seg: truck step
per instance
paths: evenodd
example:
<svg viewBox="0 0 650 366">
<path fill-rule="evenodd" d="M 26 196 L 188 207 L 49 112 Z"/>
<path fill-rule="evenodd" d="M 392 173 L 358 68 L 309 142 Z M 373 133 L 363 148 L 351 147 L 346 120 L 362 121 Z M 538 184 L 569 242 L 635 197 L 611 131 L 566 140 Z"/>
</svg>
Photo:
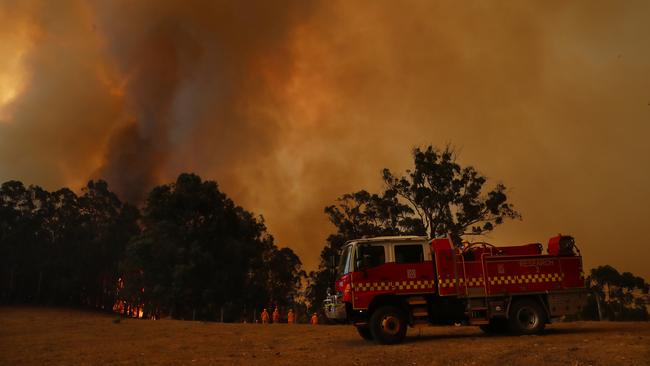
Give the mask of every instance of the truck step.
<svg viewBox="0 0 650 366">
<path fill-rule="evenodd" d="M 416 317 L 428 317 L 428 311 L 426 310 L 414 310 L 412 313 L 413 316 Z"/>
<path fill-rule="evenodd" d="M 408 303 L 411 305 L 426 305 L 427 303 L 426 299 L 423 297 L 413 297 L 408 299 Z"/>
<path fill-rule="evenodd" d="M 426 320 L 415 320 L 411 326 L 414 328 L 418 328 L 427 327 L 430 325 L 428 321 Z"/>
<path fill-rule="evenodd" d="M 414 318 L 419 317 L 427 317 L 428 319 L 428 309 L 426 305 L 419 305 L 411 307 L 411 313 Z"/>
</svg>

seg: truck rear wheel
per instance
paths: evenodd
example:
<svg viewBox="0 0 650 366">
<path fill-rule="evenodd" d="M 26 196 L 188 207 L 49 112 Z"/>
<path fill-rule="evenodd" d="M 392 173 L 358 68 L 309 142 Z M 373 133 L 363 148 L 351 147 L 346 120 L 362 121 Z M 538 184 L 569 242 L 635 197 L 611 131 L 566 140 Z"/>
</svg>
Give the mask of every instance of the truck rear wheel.
<svg viewBox="0 0 650 366">
<path fill-rule="evenodd" d="M 371 316 L 369 326 L 373 339 L 380 344 L 393 344 L 402 342 L 405 337 L 407 327 L 406 318 L 401 310 L 393 306 L 384 306 L 377 309 Z"/>
<path fill-rule="evenodd" d="M 367 341 L 373 341 L 373 337 L 369 327 L 367 326 L 356 326 L 357 331 L 362 338 Z"/>
<path fill-rule="evenodd" d="M 523 299 L 515 302 L 511 305 L 508 322 L 511 331 L 517 334 L 534 334 L 543 330 L 545 326 L 546 318 L 544 311 L 537 302 L 529 299 Z"/>
</svg>

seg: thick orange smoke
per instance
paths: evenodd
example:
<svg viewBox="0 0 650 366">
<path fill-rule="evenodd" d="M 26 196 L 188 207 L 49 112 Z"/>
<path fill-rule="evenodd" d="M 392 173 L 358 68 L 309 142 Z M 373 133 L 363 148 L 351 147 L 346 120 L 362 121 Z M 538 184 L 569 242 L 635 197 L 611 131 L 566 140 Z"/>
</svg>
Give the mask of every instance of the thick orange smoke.
<svg viewBox="0 0 650 366">
<path fill-rule="evenodd" d="M 263 215 L 281 245 L 292 246 L 311 269 L 330 230 L 322 209 L 340 195 L 358 189 L 381 190 L 379 171 L 386 166 L 397 172 L 409 168 L 411 147 L 424 144 L 456 144 L 462 162 L 474 165 L 494 182 L 502 181 L 512 189 L 511 199 L 525 220 L 505 223 L 487 239 L 499 243 L 542 241 L 558 232 L 576 235 L 588 267 L 606 263 L 650 277 L 645 260 L 644 223 L 650 216 L 650 145 L 645 141 L 650 133 L 650 50 L 646 45 L 650 36 L 647 1 L 508 3 L 414 1 L 250 2 L 158 1 L 152 3 L 123 1 L 9 2 L 0 7 L 0 180 L 17 179 L 55 189 L 65 184 L 77 189 L 89 178 L 103 177 L 125 198 L 136 202 L 156 183 L 171 181 L 181 171 L 191 171 L 219 182 L 222 189 L 245 207 Z"/>
</svg>

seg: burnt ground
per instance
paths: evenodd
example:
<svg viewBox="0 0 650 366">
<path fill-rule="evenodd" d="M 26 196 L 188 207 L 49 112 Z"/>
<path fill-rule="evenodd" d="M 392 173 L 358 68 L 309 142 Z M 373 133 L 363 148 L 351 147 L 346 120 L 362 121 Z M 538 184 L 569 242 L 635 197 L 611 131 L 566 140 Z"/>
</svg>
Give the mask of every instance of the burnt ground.
<svg viewBox="0 0 650 366">
<path fill-rule="evenodd" d="M 0 365 L 296 365 L 527 365 L 650 365 L 650 323 L 628 322 L 623 323 L 599 322 L 556 323 L 548 326 L 544 334 L 536 336 L 487 336 L 476 327 L 433 327 L 410 330 L 405 344 L 390 346 L 379 346 L 363 341 L 352 326 L 228 324 L 168 320 L 153 321 L 130 319 L 115 323 L 116 316 L 74 310 L 6 307 L 0 309 Z"/>
</svg>

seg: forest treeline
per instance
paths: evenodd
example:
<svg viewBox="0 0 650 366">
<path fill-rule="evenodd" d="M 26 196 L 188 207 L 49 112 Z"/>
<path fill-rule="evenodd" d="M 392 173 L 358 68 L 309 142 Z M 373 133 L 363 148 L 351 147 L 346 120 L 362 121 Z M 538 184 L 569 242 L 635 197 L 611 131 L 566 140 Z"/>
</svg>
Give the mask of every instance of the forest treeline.
<svg viewBox="0 0 650 366">
<path fill-rule="evenodd" d="M 222 192 L 214 181 L 204 181 L 195 174 L 181 174 L 175 182 L 153 188 L 141 210 L 120 200 L 104 181 L 90 181 L 79 195 L 66 188 L 49 192 L 37 186 L 27 186 L 17 181 L 5 182 L 0 188 L 0 301 L 5 304 L 40 304 L 90 307 L 107 310 L 117 308 L 127 315 L 149 317 L 170 316 L 180 319 L 224 320 L 229 321 L 252 319 L 256 310 L 267 306 L 294 307 L 304 274 L 299 257 L 290 248 L 277 248 L 262 219 L 238 206 Z"/>
<path fill-rule="evenodd" d="M 650 285 L 641 277 L 629 272 L 621 272 L 609 265 L 603 265 L 591 270 L 587 280 L 587 285 L 591 291 L 591 295 L 588 299 L 588 303 L 581 314 L 580 319 L 607 319 L 617 321 L 638 320 L 649 321 L 650 317 L 648 310 L 650 303 Z"/>
</svg>

